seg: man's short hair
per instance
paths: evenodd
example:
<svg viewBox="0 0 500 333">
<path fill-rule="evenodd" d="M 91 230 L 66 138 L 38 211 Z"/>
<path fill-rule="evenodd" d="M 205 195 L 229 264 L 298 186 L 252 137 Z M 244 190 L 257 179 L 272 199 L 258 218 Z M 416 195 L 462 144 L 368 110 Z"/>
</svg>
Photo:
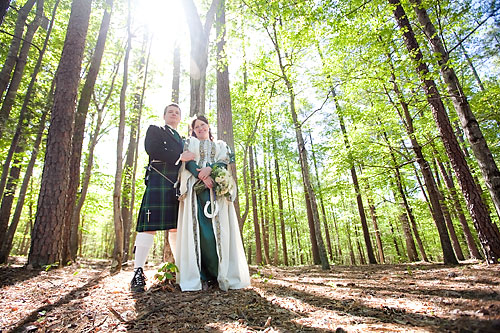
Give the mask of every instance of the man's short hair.
<svg viewBox="0 0 500 333">
<path fill-rule="evenodd" d="M 164 110 L 164 115 L 165 115 L 168 108 L 168 107 L 173 106 L 178 108 L 180 112 L 181 111 L 182 113 L 180 106 L 176 103 L 172 103 L 168 105 L 167 105 Z"/>
</svg>

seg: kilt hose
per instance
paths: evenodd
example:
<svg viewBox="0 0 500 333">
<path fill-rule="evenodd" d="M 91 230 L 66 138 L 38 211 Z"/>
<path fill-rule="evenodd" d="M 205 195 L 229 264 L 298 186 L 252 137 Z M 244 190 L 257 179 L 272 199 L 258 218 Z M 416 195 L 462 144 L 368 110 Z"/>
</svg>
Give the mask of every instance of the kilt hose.
<svg viewBox="0 0 500 333">
<path fill-rule="evenodd" d="M 170 171 L 166 163 L 161 163 L 153 162 L 152 164 L 155 168 L 172 181 L 171 182 L 166 179 L 155 170 L 151 168 L 149 172 L 146 189 L 144 193 L 138 216 L 136 232 L 177 229 L 177 222 L 179 202 L 176 195 L 176 191 L 172 182 L 176 182 L 178 173 L 177 170 L 174 172 Z"/>
</svg>

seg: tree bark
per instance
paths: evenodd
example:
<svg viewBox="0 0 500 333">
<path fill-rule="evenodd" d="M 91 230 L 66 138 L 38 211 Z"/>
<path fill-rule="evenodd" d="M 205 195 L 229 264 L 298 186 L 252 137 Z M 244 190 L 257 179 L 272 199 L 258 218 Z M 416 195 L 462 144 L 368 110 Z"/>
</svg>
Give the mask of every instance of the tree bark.
<svg viewBox="0 0 500 333">
<path fill-rule="evenodd" d="M 41 23 L 43 16 L 43 5 L 44 1 L 38 0 L 37 5 L 35 18 L 29 24 L 18 56 L 16 62 L 14 70 L 0 111 L 0 137 L 4 136 L 4 129 L 8 128 L 7 123 L 19 89 L 26 65 L 29 51 L 32 45 L 33 38 Z"/>
<path fill-rule="evenodd" d="M 173 64 L 172 87 L 172 92 L 171 101 L 174 103 L 179 103 L 180 84 L 180 46 L 178 42 L 176 42 L 174 46 L 173 57 Z"/>
<path fill-rule="evenodd" d="M 356 198 L 358 210 L 360 216 L 360 220 L 362 227 L 363 234 L 370 264 L 377 264 L 373 250 L 372 246 L 365 212 L 363 204 L 362 199 L 360 188 L 354 164 L 350 152 L 350 144 L 348 140 L 347 133 L 343 117 L 340 111 L 340 108 L 336 99 L 335 100 L 337 110 L 337 114 L 339 118 L 340 125 L 343 135 L 345 146 L 349 156 L 351 168 L 350 167 L 351 176 L 356 194 Z M 334 96 L 335 98 L 335 92 L 333 92 Z"/>
<path fill-rule="evenodd" d="M 313 163 L 315 171 L 317 187 L 318 188 L 320 205 L 321 210 L 323 223 L 327 245 L 328 252 L 330 256 L 330 260 L 334 260 L 330 235 L 330 231 L 328 226 L 326 213 L 323 198 L 323 193 L 321 183 L 319 176 L 319 171 L 316 158 L 314 146 L 313 144 L 311 132 L 309 132 L 309 137 L 311 145 L 311 150 Z"/>
<path fill-rule="evenodd" d="M 9 7 L 10 3 L 11 0 L 1 0 L 0 3 L 0 25 L 1 25 Z"/>
<path fill-rule="evenodd" d="M 442 162 L 438 160 L 437 162 L 439 170 L 450 193 L 453 202 L 453 206 L 459 219 L 470 254 L 472 258 L 477 259 L 483 259 L 476 245 L 474 238 L 470 229 L 466 218 L 459 198 L 454 185 L 453 180 L 451 176 L 447 171 Z M 438 156 L 436 152 L 435 151 L 435 155 Z"/>
<path fill-rule="evenodd" d="M 422 4 L 421 0 L 411 0 L 414 10 L 438 62 L 440 66 L 441 75 L 446 85 L 453 104 L 466 136 L 470 143 L 473 153 L 476 158 L 484 180 L 496 209 L 498 217 L 500 217 L 500 172 L 472 110 L 458 78 L 453 68 L 449 66 L 449 55 L 442 42 L 439 35 L 429 17 L 426 10 Z M 500 242 L 500 238 L 496 241 Z M 498 252 L 500 255 L 500 248 Z"/>
<path fill-rule="evenodd" d="M 217 47 L 217 73 L 216 77 L 217 83 L 217 138 L 226 142 L 233 153 L 235 152 L 231 100 L 229 81 L 228 60 L 227 56 L 225 52 L 226 38 L 225 0 L 220 0 L 219 7 L 216 12 L 216 25 Z M 228 166 L 235 183 L 238 184 L 237 174 L 236 161 Z M 237 216 L 240 217 L 239 196 L 237 192 L 237 196 L 233 202 Z M 239 231 L 242 231 L 242 224 Z"/>
<path fill-rule="evenodd" d="M 106 6 L 101 23 L 99 32 L 88 74 L 82 89 L 75 116 L 74 132 L 72 139 L 72 145 L 70 157 L 68 194 L 66 200 L 65 224 L 70 226 L 66 247 L 65 255 L 66 255 L 65 261 L 71 260 L 75 261 L 78 247 L 78 221 L 72 218 L 76 200 L 77 192 L 80 182 L 80 167 L 86 120 L 90 103 L 91 97 L 99 71 L 107 37 L 113 4 L 113 0 L 106 0 Z"/>
<path fill-rule="evenodd" d="M 190 116 L 200 115 L 204 115 L 205 111 L 205 84 L 206 70 L 208 63 L 208 45 L 210 32 L 214 19 L 216 10 L 220 8 L 220 4 L 221 0 L 212 0 L 210 8 L 205 17 L 205 24 L 203 25 L 193 0 L 186 0 L 182 2 L 189 26 L 191 42 L 190 82 Z"/>
<path fill-rule="evenodd" d="M 0 97 L 2 97 L 9 83 L 12 71 L 16 63 L 19 51 L 19 47 L 21 46 L 22 37 L 24 33 L 25 23 L 30 12 L 36 1 L 37 0 L 28 0 L 19 11 L 17 17 L 12 40 L 11 41 L 5 62 L 0 73 Z M 4 119 L 0 119 L 0 128 L 3 127 L 6 120 Z"/>
<path fill-rule="evenodd" d="M 403 37 L 407 48 L 416 65 L 416 70 L 420 77 L 435 121 L 446 149 L 447 154 L 451 162 L 459 183 L 475 226 L 478 231 L 479 238 L 488 263 L 498 263 L 500 259 L 500 233 L 497 226 L 493 223 L 483 202 L 462 151 L 455 136 L 440 95 L 434 81 L 429 79 L 430 75 L 427 65 L 423 60 L 423 56 L 410 24 L 407 18 L 403 8 L 398 0 L 388 0 L 394 7 L 394 15 L 399 26 L 403 33 Z M 452 260 L 457 258 L 445 258 L 445 262 Z"/>
<path fill-rule="evenodd" d="M 273 134 L 272 143 L 274 159 L 274 167 L 276 180 L 276 184 L 278 199 L 278 205 L 280 221 L 281 237 L 282 246 L 283 262 L 285 266 L 289 265 L 288 259 L 288 255 L 286 238 L 286 234 L 284 216 L 284 209 L 280 174 L 279 165 L 277 157 L 278 156 L 276 143 L 276 139 Z"/>
<path fill-rule="evenodd" d="M 132 34 L 131 29 L 131 5 L 129 0 L 128 5 L 127 34 L 127 44 L 125 54 L 122 86 L 120 96 L 120 108 L 116 155 L 116 167 L 113 196 L 113 207 L 114 225 L 115 237 L 113 253 L 113 260 L 111 266 L 111 272 L 120 272 L 123 259 L 124 230 L 123 219 L 121 213 L 120 203 L 121 199 L 123 165 L 123 155 L 124 135 L 125 127 L 126 105 L 126 92 L 128 84 L 128 66 L 131 49 Z"/>
<path fill-rule="evenodd" d="M 250 176 L 251 190 L 251 194 L 253 217 L 254 231 L 255 235 L 256 255 L 256 263 L 260 266 L 262 263 L 262 253 L 261 236 L 259 223 L 258 218 L 257 206 L 256 189 L 255 176 L 254 163 L 254 159 L 253 146 L 249 146 L 249 151 Z"/>
<path fill-rule="evenodd" d="M 310 225 L 311 239 L 311 245 L 316 242 L 318 249 L 320 262 L 323 270 L 330 269 L 325 247 L 322 236 L 317 204 L 316 197 L 310 178 L 310 174 L 306 147 L 305 146 L 301 125 L 298 120 L 298 117 L 295 106 L 295 95 L 292 83 L 288 76 L 286 67 L 283 61 L 283 57 L 282 52 L 278 44 L 278 40 L 275 26 L 272 26 L 273 30 L 268 32 L 275 49 L 279 65 L 284 82 L 289 95 L 289 105 L 295 132 L 301 166 L 306 204 L 308 207 L 308 220 L 312 222 L 313 226 Z"/>
<path fill-rule="evenodd" d="M 381 234 L 378 224 L 378 219 L 375 207 L 373 200 L 371 196 L 371 191 L 368 182 L 366 182 L 367 192 L 367 199 L 374 229 L 375 231 L 375 236 L 377 247 L 378 253 L 378 257 L 379 261 L 381 264 L 385 263 L 385 258 L 382 241 Z"/>
<path fill-rule="evenodd" d="M 443 259 L 446 264 L 457 264 L 458 262 L 453 251 L 450 239 L 446 227 L 446 222 L 445 218 L 439 197 L 439 191 L 437 187 L 428 162 L 423 155 L 421 146 L 416 137 L 413 123 L 413 119 L 409 111 L 408 105 L 397 83 L 390 56 L 388 54 L 388 61 L 391 67 L 391 80 L 393 84 L 393 89 L 397 97 L 399 105 L 401 106 L 402 112 L 393 101 L 393 105 L 398 113 L 408 135 L 415 155 L 424 179 L 425 186 L 429 196 L 430 210 L 437 228 L 443 253 Z M 423 246 L 420 249 L 423 255 Z M 392 101 L 389 94 L 387 94 L 390 100 Z"/>
<path fill-rule="evenodd" d="M 269 264 L 269 241 L 267 221 L 266 217 L 264 213 L 264 208 L 266 204 L 263 199 L 263 192 L 266 190 L 262 188 L 260 180 L 260 174 L 257 155 L 257 150 L 253 150 L 255 155 L 254 158 L 255 169 L 254 170 L 255 174 L 256 186 L 256 190 L 258 197 L 258 202 L 260 202 L 260 205 L 258 205 L 260 213 L 260 227 L 262 239 L 262 244 L 264 252 L 264 264 Z"/>
<path fill-rule="evenodd" d="M 20 190 L 18 196 L 14 213 L 5 238 L 0 243 L 1 244 L 0 251 L 0 263 L 7 263 L 8 256 L 12 248 L 14 236 L 19 223 L 27 192 L 39 150 L 45 128 L 45 124 L 49 109 L 49 104 L 44 109 L 39 123 L 37 136 L 34 142 L 29 163 L 28 163 Z M 53 92 L 53 85 L 49 95 L 49 100 Z"/>
<path fill-rule="evenodd" d="M 57 263 L 61 264 L 63 244 L 62 239 L 64 227 L 65 197 L 67 193 L 69 160 L 67 158 L 67 153 L 71 147 L 71 138 L 73 130 L 75 103 L 78 88 L 79 78 L 91 8 L 92 0 L 73 0 L 70 17 L 65 41 L 58 71 L 55 78 L 56 84 L 53 106 L 51 116 L 51 122 L 48 134 L 44 167 L 42 178 L 35 223 L 33 229 L 30 253 L 28 259 L 28 264 L 36 267 Z"/>
</svg>

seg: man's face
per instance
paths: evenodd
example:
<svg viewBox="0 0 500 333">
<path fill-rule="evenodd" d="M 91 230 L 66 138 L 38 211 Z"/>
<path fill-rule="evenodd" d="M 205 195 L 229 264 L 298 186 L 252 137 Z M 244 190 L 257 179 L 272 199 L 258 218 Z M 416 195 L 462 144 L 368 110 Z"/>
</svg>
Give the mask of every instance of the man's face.
<svg viewBox="0 0 500 333">
<path fill-rule="evenodd" d="M 166 124 L 174 128 L 178 128 L 177 127 L 180 122 L 181 118 L 181 114 L 180 109 L 175 106 L 168 106 L 164 114 L 164 119 Z"/>
</svg>

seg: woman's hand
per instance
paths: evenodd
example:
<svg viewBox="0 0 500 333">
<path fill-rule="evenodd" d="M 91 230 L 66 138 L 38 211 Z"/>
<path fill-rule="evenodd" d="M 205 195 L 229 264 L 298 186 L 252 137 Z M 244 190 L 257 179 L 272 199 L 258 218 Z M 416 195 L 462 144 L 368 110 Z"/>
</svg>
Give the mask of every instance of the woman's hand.
<svg viewBox="0 0 500 333">
<path fill-rule="evenodd" d="M 198 177 L 200 180 L 204 180 L 209 177 L 210 177 L 210 172 L 211 174 L 212 168 L 210 167 L 203 167 L 205 168 L 201 168 L 195 169 L 199 172 Z"/>
<path fill-rule="evenodd" d="M 192 152 L 188 151 L 184 151 L 180 156 L 180 160 L 184 162 L 192 160 L 196 159 L 195 158 L 195 154 Z"/>
<path fill-rule="evenodd" d="M 209 176 L 208 177 L 202 180 L 206 187 L 210 189 L 213 187 L 214 183 L 213 179 Z"/>
</svg>

